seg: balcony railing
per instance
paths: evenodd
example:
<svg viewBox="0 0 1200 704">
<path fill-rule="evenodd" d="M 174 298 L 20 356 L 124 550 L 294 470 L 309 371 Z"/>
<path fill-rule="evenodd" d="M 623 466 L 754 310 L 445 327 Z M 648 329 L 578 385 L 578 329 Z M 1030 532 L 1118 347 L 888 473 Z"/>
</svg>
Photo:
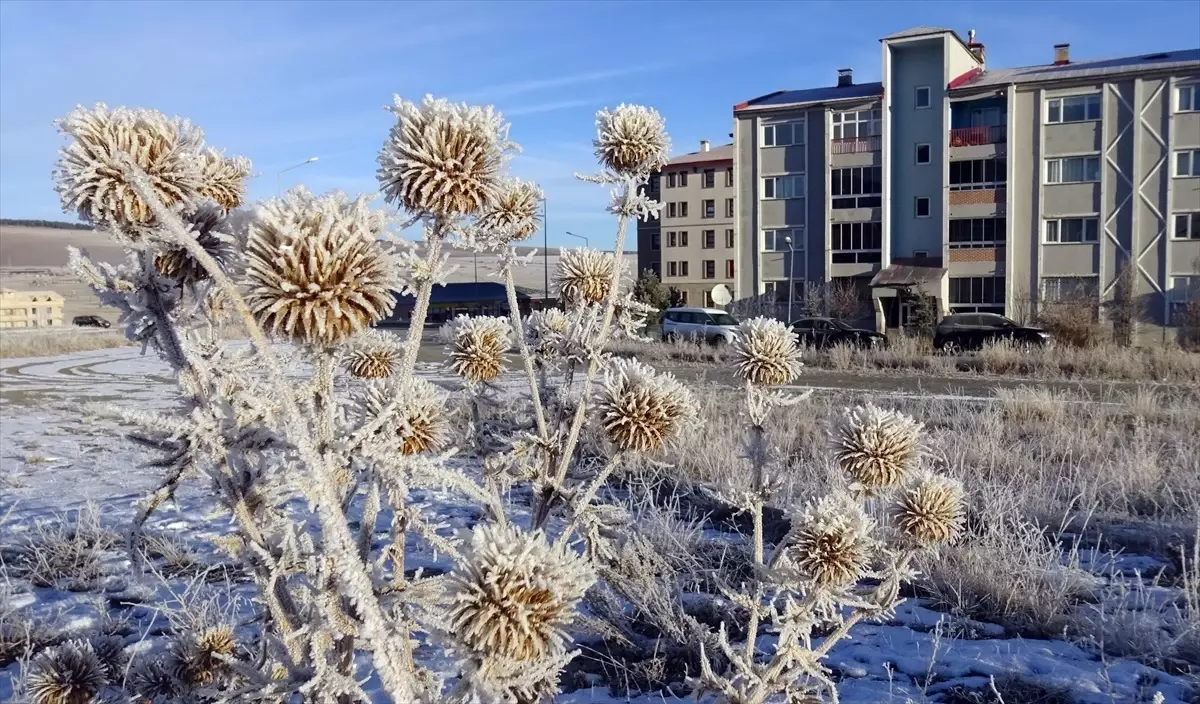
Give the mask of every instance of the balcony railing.
<svg viewBox="0 0 1200 704">
<path fill-rule="evenodd" d="M 837 154 L 867 153 L 881 150 L 881 138 L 878 134 L 873 136 L 836 138 L 832 139 L 831 146 L 831 154 Z"/>
<path fill-rule="evenodd" d="M 1007 127 L 1003 125 L 996 126 L 979 126 L 954 129 L 949 132 L 949 147 L 979 146 L 1006 142 L 1007 136 Z"/>
</svg>

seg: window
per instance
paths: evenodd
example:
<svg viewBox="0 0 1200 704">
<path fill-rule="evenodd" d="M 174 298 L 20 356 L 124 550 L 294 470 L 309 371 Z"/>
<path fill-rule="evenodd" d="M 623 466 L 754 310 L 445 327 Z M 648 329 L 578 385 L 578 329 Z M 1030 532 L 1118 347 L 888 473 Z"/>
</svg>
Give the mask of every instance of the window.
<svg viewBox="0 0 1200 704">
<path fill-rule="evenodd" d="M 1090 217 L 1086 218 L 1066 218 L 1045 220 L 1045 243 L 1093 243 L 1098 241 L 1099 222 L 1097 218 Z"/>
<path fill-rule="evenodd" d="M 856 223 L 834 223 L 831 227 L 831 263 L 879 263 L 881 259 L 882 237 L 882 224 L 878 222 L 860 222 Z"/>
<path fill-rule="evenodd" d="M 977 248 L 988 248 L 1004 246 L 1006 239 L 1006 217 L 982 218 L 950 219 L 949 224 L 949 249 Z"/>
<path fill-rule="evenodd" d="M 652 262 L 649 267 L 656 277 L 661 281 L 662 276 L 661 267 L 661 262 Z"/>
<path fill-rule="evenodd" d="M 973 108 L 970 115 L 970 125 L 975 127 L 992 126 L 1002 126 L 1007 124 L 1007 114 L 1005 109 L 998 107 L 990 107 L 986 108 Z"/>
<path fill-rule="evenodd" d="M 763 179 L 763 197 L 767 199 L 780 199 L 803 198 L 805 194 L 805 177 L 801 175 L 792 175 L 788 176 L 768 177 Z"/>
<path fill-rule="evenodd" d="M 732 258 L 725 261 L 725 278 L 731 279 L 735 278 L 735 262 Z"/>
<path fill-rule="evenodd" d="M 733 187 L 733 169 L 734 168 L 730 167 L 725 169 L 725 187 Z"/>
<path fill-rule="evenodd" d="M 703 294 L 704 306 L 710 308 L 715 306 L 715 302 L 712 298 L 711 291 L 706 289 Z"/>
<path fill-rule="evenodd" d="M 673 248 L 678 246 L 677 233 L 673 231 L 669 231 L 667 234 L 668 242 L 668 247 Z"/>
<path fill-rule="evenodd" d="M 833 113 L 832 117 L 833 139 L 848 139 L 878 135 L 881 133 L 881 109 L 864 110 Z"/>
<path fill-rule="evenodd" d="M 763 283 L 764 295 L 775 302 L 782 303 L 787 303 L 788 297 L 789 282 L 785 280 L 781 281 L 766 281 Z M 792 292 L 794 301 L 803 300 L 803 294 L 805 290 L 805 282 L 801 280 L 792 280 Z"/>
<path fill-rule="evenodd" d="M 873 167 L 853 167 L 831 170 L 830 177 L 832 201 L 832 209 L 881 207 L 882 175 L 881 166 Z"/>
<path fill-rule="evenodd" d="M 734 217 L 734 198 L 729 198 L 725 200 L 725 217 L 730 218 Z"/>
<path fill-rule="evenodd" d="M 680 247 L 688 247 L 688 231 L 681 231 L 679 234 Z"/>
<path fill-rule="evenodd" d="M 1174 154 L 1176 158 L 1174 175 L 1177 177 L 1200 176 L 1200 149 L 1178 151 Z"/>
<path fill-rule="evenodd" d="M 929 86 L 919 86 L 915 88 L 915 105 L 916 109 L 926 109 L 931 107 L 931 90 Z"/>
<path fill-rule="evenodd" d="M 1007 170 L 1007 162 L 1005 158 L 986 159 L 955 161 L 950 162 L 950 191 L 979 190 L 989 190 L 1006 186 Z"/>
<path fill-rule="evenodd" d="M 1174 216 L 1174 220 L 1173 239 L 1200 240 L 1200 212 L 1193 212 L 1191 213 L 1179 213 Z"/>
<path fill-rule="evenodd" d="M 677 217 L 678 208 L 677 207 L 677 203 L 673 202 L 669 202 L 667 205 L 667 217 Z"/>
<path fill-rule="evenodd" d="M 725 229 L 725 248 L 733 248 L 735 245 L 735 237 L 733 229 Z"/>
<path fill-rule="evenodd" d="M 1096 120 L 1101 119 L 1101 97 L 1098 93 L 1086 95 L 1051 99 L 1047 100 L 1047 123 L 1063 123 Z"/>
<path fill-rule="evenodd" d="M 704 230 L 702 233 L 702 249 L 711 249 L 715 248 L 715 230 Z"/>
<path fill-rule="evenodd" d="M 926 197 L 915 197 L 915 217 L 920 218 L 926 218 L 930 217 L 930 198 Z"/>
<path fill-rule="evenodd" d="M 676 187 L 676 172 L 669 172 L 667 175 L 667 187 L 672 188 Z"/>
<path fill-rule="evenodd" d="M 707 219 L 715 218 L 715 200 L 710 199 L 702 201 L 702 218 Z"/>
<path fill-rule="evenodd" d="M 763 146 L 779 146 L 800 145 L 804 143 L 804 132 L 805 124 L 803 120 L 799 121 L 770 124 L 763 126 Z"/>
<path fill-rule="evenodd" d="M 688 305 L 689 301 L 689 296 L 688 291 L 679 291 L 679 299 L 680 303 L 684 306 Z"/>
<path fill-rule="evenodd" d="M 679 181 L 679 187 L 687 187 L 688 174 L 685 170 L 678 173 Z"/>
<path fill-rule="evenodd" d="M 702 173 L 702 188 L 713 188 L 715 185 L 715 169 L 705 169 Z"/>
<path fill-rule="evenodd" d="M 1194 304 L 1200 303 L 1200 275 L 1182 275 L 1171 277 L 1171 286 L 1168 293 L 1170 302 L 1170 325 L 1183 325 L 1189 303 Z"/>
<path fill-rule="evenodd" d="M 1005 277 L 1001 276 L 990 277 L 949 277 L 949 301 L 951 311 L 955 313 L 991 313 L 1003 315 L 1005 295 Z"/>
<path fill-rule="evenodd" d="M 1099 299 L 1099 276 L 1068 276 L 1066 277 L 1044 277 L 1042 281 L 1042 300 L 1050 302 L 1058 302 L 1081 299 Z"/>
<path fill-rule="evenodd" d="M 651 234 L 651 251 L 659 251 L 661 248 L 661 233 L 657 232 Z"/>
<path fill-rule="evenodd" d="M 679 264 L 680 277 L 687 277 L 689 274 L 689 261 L 680 261 Z"/>
<path fill-rule="evenodd" d="M 787 252 L 792 250 L 803 251 L 804 247 L 804 232 L 802 228 L 792 228 L 794 229 L 763 230 L 763 251 L 776 251 Z M 787 238 L 791 238 L 790 247 Z"/>
<path fill-rule="evenodd" d="M 1066 157 L 1046 160 L 1046 183 L 1053 184 L 1087 182 L 1098 182 L 1100 178 L 1100 156 L 1081 156 L 1079 157 Z"/>
<path fill-rule="evenodd" d="M 928 144 L 917 144 L 916 149 L 915 160 L 917 164 L 929 164 L 931 160 L 931 146 Z"/>
<path fill-rule="evenodd" d="M 661 173 L 655 173 L 650 176 L 648 186 L 649 190 L 654 191 L 660 190 L 661 178 Z"/>
<path fill-rule="evenodd" d="M 685 202 L 679 202 L 679 217 L 688 217 L 688 204 L 685 200 Z"/>
<path fill-rule="evenodd" d="M 712 279 L 716 278 L 716 264 L 715 260 L 704 260 L 702 263 L 702 279 Z"/>
<path fill-rule="evenodd" d="M 1200 84 L 1189 84 L 1176 86 L 1176 112 L 1200 111 Z"/>
<path fill-rule="evenodd" d="M 674 261 L 668 261 L 668 276 L 674 277 L 678 275 L 678 262 Z"/>
</svg>

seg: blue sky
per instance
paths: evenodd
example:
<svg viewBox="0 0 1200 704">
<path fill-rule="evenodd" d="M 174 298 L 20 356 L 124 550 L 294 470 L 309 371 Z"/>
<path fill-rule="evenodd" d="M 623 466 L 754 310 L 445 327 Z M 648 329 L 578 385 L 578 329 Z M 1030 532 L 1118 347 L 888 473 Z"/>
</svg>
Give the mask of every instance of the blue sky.
<svg viewBox="0 0 1200 704">
<path fill-rule="evenodd" d="M 564 231 L 590 237 L 594 246 L 611 238 L 612 220 L 603 212 L 606 190 L 572 180 L 571 173 L 594 169 L 590 146 L 595 110 L 625 101 L 650 104 L 664 113 L 677 154 L 695 150 L 700 139 L 727 142 L 734 103 L 775 90 L 830 85 L 838 68 L 853 67 L 858 82 L 880 79 L 879 37 L 919 24 L 976 30 L 994 67 L 1048 63 L 1055 43 L 1071 42 L 1073 58 L 1101 58 L 1200 46 L 1200 2 L 1194 0 L 1115 2 L 719 2 L 341 3 L 225 2 L 30 3 L 5 0 L 0 5 L 0 218 L 65 219 L 49 178 L 60 140 L 51 123 L 78 103 L 141 106 L 187 117 L 205 129 L 209 143 L 251 158 L 259 175 L 250 186 L 254 199 L 274 195 L 277 170 L 316 155 L 320 161 L 285 174 L 284 188 L 301 181 L 314 191 L 375 192 L 375 157 L 392 121 L 383 109 L 394 92 L 413 99 L 426 93 L 497 106 L 513 123 L 512 135 L 525 149 L 512 165 L 515 174 L 538 181 L 548 194 L 550 245 L 576 244 Z"/>
</svg>

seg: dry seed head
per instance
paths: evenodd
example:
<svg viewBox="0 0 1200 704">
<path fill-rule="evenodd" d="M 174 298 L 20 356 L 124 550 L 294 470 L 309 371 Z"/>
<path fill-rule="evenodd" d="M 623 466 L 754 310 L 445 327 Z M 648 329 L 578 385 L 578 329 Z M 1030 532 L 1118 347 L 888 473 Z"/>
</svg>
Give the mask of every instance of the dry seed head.
<svg viewBox="0 0 1200 704">
<path fill-rule="evenodd" d="M 565 333 L 569 322 L 567 315 L 561 309 L 555 308 L 533 311 L 524 319 L 524 330 L 527 343 L 533 353 L 542 358 L 558 356 L 557 342 L 561 335 Z"/>
<path fill-rule="evenodd" d="M 397 396 L 401 401 L 394 415 L 379 432 L 393 434 L 400 445 L 400 453 L 410 455 L 441 450 L 449 443 L 449 423 L 445 406 L 445 396 L 432 383 L 419 378 L 411 377 L 400 381 L 372 382 L 367 388 L 363 406 L 368 419 L 376 419 Z"/>
<path fill-rule="evenodd" d="M 557 269 L 554 278 L 554 286 L 558 291 L 563 300 L 569 304 L 599 304 L 606 300 L 611 288 L 616 260 L 612 254 L 584 248 L 563 250 L 560 255 Z"/>
<path fill-rule="evenodd" d="M 473 383 L 490 381 L 498 376 L 503 369 L 504 355 L 511 345 L 512 330 L 507 320 L 500 317 L 459 315 L 442 327 L 441 334 L 450 346 L 451 368 L 456 374 Z"/>
<path fill-rule="evenodd" d="M 691 393 L 669 373 L 657 374 L 653 369 L 634 360 L 614 360 L 606 372 L 603 386 L 597 394 L 596 405 L 601 424 L 609 440 L 621 451 L 646 453 L 659 449 L 697 416 L 697 405 Z"/>
<path fill-rule="evenodd" d="M 791 549 L 791 558 L 807 580 L 822 588 L 837 589 L 851 586 L 867 574 L 877 546 L 872 534 L 874 523 L 864 512 L 861 505 L 850 496 L 839 492 L 825 497 L 798 519 L 799 523 Z"/>
<path fill-rule="evenodd" d="M 897 528 L 906 536 L 923 546 L 954 542 L 961 535 L 965 521 L 965 503 L 963 487 L 957 480 L 927 472 L 923 472 L 901 490 L 892 508 L 892 517 Z"/>
<path fill-rule="evenodd" d="M 220 656 L 231 657 L 237 652 L 237 642 L 231 627 L 225 626 L 218 626 L 208 628 L 199 633 L 187 635 L 174 641 L 172 645 L 172 654 L 179 670 L 176 674 L 179 679 L 190 684 L 199 685 L 210 684 L 224 676 L 230 669 L 228 664 L 222 660 Z"/>
<path fill-rule="evenodd" d="M 525 240 L 537 231 L 540 223 L 539 213 L 544 196 L 541 190 L 536 184 L 514 178 L 508 178 L 502 181 L 497 198 L 494 203 L 484 209 L 479 218 L 477 225 L 495 245 L 504 246 L 513 242 Z"/>
<path fill-rule="evenodd" d="M 377 176 L 387 200 L 400 205 L 412 214 L 445 216 L 474 215 L 496 204 L 500 196 L 502 170 L 512 145 L 508 140 L 508 126 L 493 108 L 455 104 L 428 95 L 418 104 L 394 97 L 394 106 L 388 108 L 397 119 L 379 154 Z"/>
<path fill-rule="evenodd" d="M 757 386 L 769 386 L 789 383 L 799 375 L 802 367 L 801 352 L 797 345 L 795 336 L 784 323 L 770 318 L 758 317 L 740 322 L 733 348 L 737 376 Z"/>
<path fill-rule="evenodd" d="M 78 641 L 70 641 L 56 647 L 45 650 L 32 660 L 28 680 L 28 690 L 34 704 L 90 704 L 107 682 L 104 667 L 89 643 Z"/>
<path fill-rule="evenodd" d="M 639 105 L 621 104 L 614 110 L 601 110 L 596 114 L 597 136 L 593 142 L 596 157 L 600 163 L 615 173 L 630 177 L 641 176 L 659 170 L 669 159 L 670 143 L 662 116 L 654 109 Z"/>
<path fill-rule="evenodd" d="M 134 701 L 152 703 L 173 701 L 182 694 L 183 683 L 177 676 L 178 665 L 175 658 L 169 655 L 156 657 L 143 657 L 136 660 L 130 672 L 129 687 L 136 696 Z"/>
<path fill-rule="evenodd" d="M 110 682 L 117 682 L 121 681 L 124 669 L 128 659 L 125 653 L 125 646 L 122 638 L 114 635 L 97 634 L 88 638 L 88 642 L 103 668 L 106 679 Z"/>
<path fill-rule="evenodd" d="M 240 207 L 245 202 L 246 188 L 246 181 L 252 170 L 252 163 L 244 157 L 227 158 L 215 149 L 206 147 L 200 155 L 201 161 L 202 181 L 198 192 L 201 197 L 211 199 L 227 211 Z"/>
<path fill-rule="evenodd" d="M 306 344 L 333 344 L 377 322 L 390 313 L 395 303 L 394 291 L 400 289 L 395 260 L 378 240 L 385 230 L 389 218 L 384 212 L 369 210 L 366 198 L 351 199 L 337 192 L 316 198 L 300 187 L 288 193 L 284 199 L 274 199 L 261 206 L 249 232 L 246 251 L 245 300 L 261 326 L 275 334 Z"/>
<path fill-rule="evenodd" d="M 374 330 L 369 330 L 355 338 L 349 354 L 347 369 L 352 376 L 369 379 L 391 377 L 400 358 L 401 350 L 398 341 L 394 336 Z"/>
<path fill-rule="evenodd" d="M 202 248 L 226 271 L 236 256 L 232 236 L 220 231 L 224 223 L 224 210 L 216 202 L 204 201 L 183 220 Z M 208 279 L 211 274 L 183 246 L 170 244 L 154 257 L 155 266 L 159 273 L 183 284 L 192 284 Z"/>
<path fill-rule="evenodd" d="M 81 219 L 103 228 L 117 226 L 136 242 L 155 224 L 149 204 L 138 196 L 125 171 L 126 159 L 146 174 L 148 183 L 155 196 L 168 208 L 187 207 L 199 196 L 203 184 L 202 161 L 198 158 L 203 145 L 203 131 L 178 118 L 169 118 L 156 111 L 117 108 L 111 110 L 101 103 L 90 109 L 78 107 L 66 117 L 56 122 L 59 131 L 72 141 L 60 151 L 53 176 L 64 212 L 77 212 Z"/>
<path fill-rule="evenodd" d="M 451 598 L 447 630 L 466 651 L 477 656 L 496 656 L 516 661 L 537 661 L 563 653 L 569 637 L 565 630 L 573 618 L 576 605 L 595 580 L 595 576 L 584 559 L 563 545 L 551 546 L 540 532 L 525 533 L 511 526 L 501 527 L 481 523 L 474 530 L 471 542 L 461 562 L 450 575 L 449 594 Z"/>
<path fill-rule="evenodd" d="M 857 488 L 869 495 L 876 495 L 884 489 L 896 486 L 903 482 L 915 468 L 922 452 L 921 435 L 924 426 L 906 415 L 867 404 L 847 411 L 834 433 L 834 443 L 837 460 Z"/>
</svg>

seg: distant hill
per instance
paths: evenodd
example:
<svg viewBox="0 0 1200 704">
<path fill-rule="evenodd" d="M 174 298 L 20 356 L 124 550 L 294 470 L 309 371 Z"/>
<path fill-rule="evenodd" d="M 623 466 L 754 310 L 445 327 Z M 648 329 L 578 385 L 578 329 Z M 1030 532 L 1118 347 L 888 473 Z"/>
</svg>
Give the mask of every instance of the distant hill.
<svg viewBox="0 0 1200 704">
<path fill-rule="evenodd" d="M 82 230 L 89 231 L 94 229 L 93 226 L 81 223 L 75 223 L 59 221 L 0 218 L 0 226 L 38 227 L 42 228 L 72 230 Z"/>
</svg>

